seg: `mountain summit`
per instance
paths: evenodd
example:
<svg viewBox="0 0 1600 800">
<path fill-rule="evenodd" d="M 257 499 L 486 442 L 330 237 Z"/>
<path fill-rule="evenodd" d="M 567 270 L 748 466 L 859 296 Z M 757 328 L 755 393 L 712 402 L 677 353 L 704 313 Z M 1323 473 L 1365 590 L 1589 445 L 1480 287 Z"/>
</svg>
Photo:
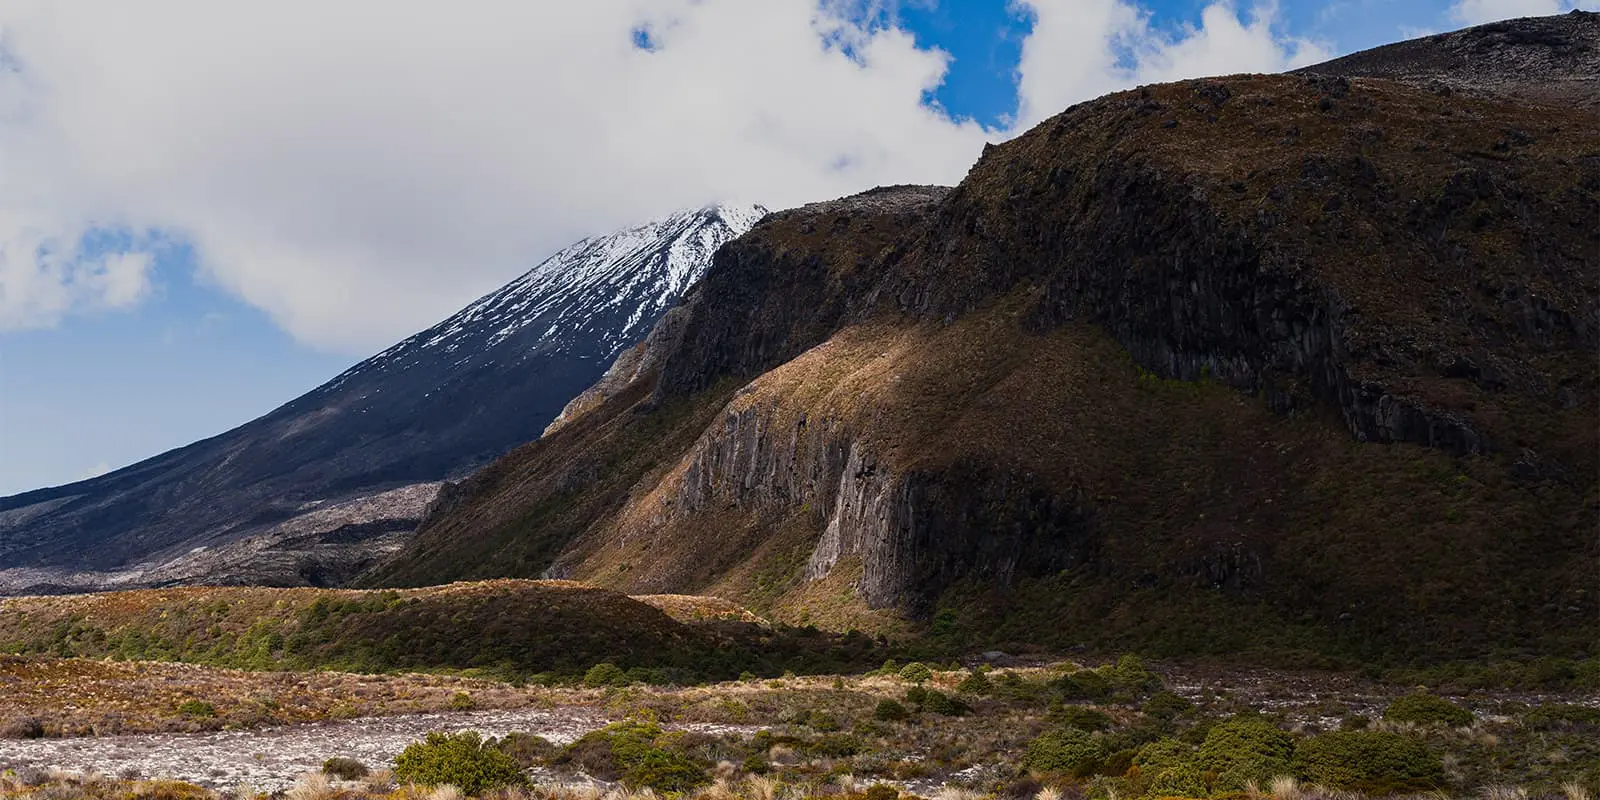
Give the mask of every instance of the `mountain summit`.
<svg viewBox="0 0 1600 800">
<path fill-rule="evenodd" d="M 710 206 L 575 243 L 434 327 L 412 336 L 265 416 L 222 434 L 94 479 L 0 499 L 0 592 L 58 591 L 161 585 L 192 582 L 286 584 L 339 582 L 403 542 L 446 478 L 465 474 L 539 435 L 572 397 L 599 379 L 617 354 L 640 340 L 703 272 L 720 245 L 746 231 L 767 212 L 759 206 Z"/>
</svg>

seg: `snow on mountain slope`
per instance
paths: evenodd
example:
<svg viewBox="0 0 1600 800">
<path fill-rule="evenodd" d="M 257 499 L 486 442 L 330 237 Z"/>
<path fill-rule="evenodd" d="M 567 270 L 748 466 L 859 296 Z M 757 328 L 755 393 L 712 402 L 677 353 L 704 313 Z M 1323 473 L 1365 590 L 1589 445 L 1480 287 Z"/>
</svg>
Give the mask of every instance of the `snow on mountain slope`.
<svg viewBox="0 0 1600 800">
<path fill-rule="evenodd" d="M 240 428 L 87 481 L 0 499 L 0 592 L 75 590 L 215 581 L 275 584 L 338 583 L 404 542 L 441 480 L 458 477 L 536 437 L 570 399 L 598 380 L 618 353 L 639 340 L 702 274 L 719 246 L 745 232 L 767 212 L 759 206 L 714 206 L 678 213 L 615 233 L 579 241 L 442 322 L 358 364 L 317 389 Z M 354 502 L 383 494 L 386 502 Z"/>
</svg>

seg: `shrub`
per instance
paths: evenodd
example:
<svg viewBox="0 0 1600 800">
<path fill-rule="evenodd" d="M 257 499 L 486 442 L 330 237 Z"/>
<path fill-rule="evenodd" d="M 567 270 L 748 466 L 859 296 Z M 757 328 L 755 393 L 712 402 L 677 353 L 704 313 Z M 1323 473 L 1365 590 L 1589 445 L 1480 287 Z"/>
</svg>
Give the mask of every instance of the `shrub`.
<svg viewBox="0 0 1600 800">
<path fill-rule="evenodd" d="M 1600 725 L 1600 708 L 1596 708 L 1572 704 L 1543 704 L 1528 711 L 1523 718 L 1525 724 L 1537 730 L 1547 730 L 1570 726 Z"/>
<path fill-rule="evenodd" d="M 1098 710 L 1077 706 L 1065 706 L 1056 715 L 1062 725 L 1087 731 L 1102 731 L 1111 727 L 1112 719 L 1106 714 Z"/>
<path fill-rule="evenodd" d="M 668 738 L 656 724 L 642 722 L 622 722 L 587 734 L 567 747 L 561 758 L 604 780 L 621 780 L 634 789 L 648 788 L 664 792 L 682 792 L 708 782 L 703 768 L 683 753 L 663 746 Z"/>
<path fill-rule="evenodd" d="M 1218 724 L 1211 729 L 1197 751 L 1195 763 L 1202 771 L 1218 774 L 1216 788 L 1241 790 L 1249 780 L 1264 785 L 1272 779 L 1290 773 L 1290 763 L 1294 753 L 1294 742 L 1291 736 L 1275 727 L 1269 720 L 1257 717 L 1238 717 Z"/>
<path fill-rule="evenodd" d="M 931 679 L 932 675 L 930 668 L 920 662 L 913 662 L 908 664 L 899 671 L 898 676 L 902 681 L 919 685 Z"/>
<path fill-rule="evenodd" d="M 522 732 L 513 732 L 497 740 L 492 741 L 491 745 L 496 749 L 507 754 L 522 767 L 529 768 L 544 762 L 558 752 L 558 748 L 544 737 Z"/>
<path fill-rule="evenodd" d="M 874 712 L 875 719 L 888 722 L 901 721 L 908 719 L 910 714 L 904 705 L 890 698 L 884 698 L 878 703 Z"/>
<path fill-rule="evenodd" d="M 34 739 L 43 738 L 45 731 L 42 722 L 38 719 L 33 717 L 20 717 L 9 720 L 0 726 L 0 738 L 19 739 Z"/>
<path fill-rule="evenodd" d="M 1114 691 L 1136 697 L 1144 695 L 1162 688 L 1163 683 L 1159 676 L 1149 670 L 1138 656 L 1130 654 L 1121 657 L 1115 664 L 1103 667 L 1100 671 Z"/>
<path fill-rule="evenodd" d="M 216 717 L 216 711 L 212 704 L 196 699 L 183 701 L 177 708 L 178 712 L 186 716 L 205 718 Z"/>
<path fill-rule="evenodd" d="M 1192 709 L 1192 703 L 1186 699 L 1170 691 L 1159 691 L 1150 697 L 1144 704 L 1141 710 L 1146 714 L 1156 718 L 1169 720 L 1181 715 Z"/>
<path fill-rule="evenodd" d="M 449 709 L 455 711 L 466 711 L 474 709 L 476 705 L 473 699 L 469 693 L 464 691 L 459 691 L 454 693 L 448 705 Z"/>
<path fill-rule="evenodd" d="M 1023 762 L 1025 767 L 1042 773 L 1060 773 L 1080 777 L 1085 776 L 1094 771 L 1105 753 L 1103 743 L 1093 735 L 1079 729 L 1063 728 L 1044 733 L 1033 741 L 1029 746 Z"/>
<path fill-rule="evenodd" d="M 1147 789 L 1149 795 L 1157 797 L 1206 797 L 1209 793 L 1205 774 L 1197 766 L 1187 763 L 1181 763 L 1150 773 Z"/>
<path fill-rule="evenodd" d="M 452 735 L 436 732 L 427 734 L 426 740 L 409 744 L 396 759 L 394 772 L 401 780 L 426 785 L 452 784 L 469 795 L 478 795 L 488 789 L 525 784 L 526 780 L 519 765 L 508 755 L 485 744 L 477 733 L 471 731 Z"/>
<path fill-rule="evenodd" d="M 1423 724 L 1443 724 L 1453 727 L 1469 726 L 1474 720 L 1473 714 L 1468 710 L 1447 700 L 1433 695 L 1418 693 L 1395 699 L 1383 712 L 1383 719 L 1393 722 Z"/>
<path fill-rule="evenodd" d="M 822 758 L 843 758 L 856 755 L 864 750 L 864 745 L 861 739 L 854 735 L 842 733 L 834 733 L 825 735 L 804 745 L 806 752 L 815 757 Z"/>
<path fill-rule="evenodd" d="M 1144 745 L 1134 759 L 1134 764 L 1145 768 L 1146 773 L 1190 763 L 1194 756 L 1193 749 L 1188 745 L 1175 739 L 1167 738 Z"/>
<path fill-rule="evenodd" d="M 649 789 L 661 792 L 685 792 L 708 782 L 704 769 L 682 754 L 657 748 L 653 748 L 642 753 L 637 759 L 627 766 L 622 776 L 624 783 L 635 790 Z"/>
<path fill-rule="evenodd" d="M 608 662 L 603 662 L 594 665 L 586 673 L 583 681 L 586 686 L 594 688 L 626 686 L 629 682 L 627 675 L 623 670 L 616 665 Z"/>
<path fill-rule="evenodd" d="M 900 793 L 896 787 L 888 784 L 878 783 L 869 787 L 865 793 L 865 800 L 898 800 Z"/>
<path fill-rule="evenodd" d="M 976 695 L 987 695 L 995 689 L 993 683 L 983 671 L 974 668 L 962 681 L 957 687 L 957 691 L 965 694 Z"/>
<path fill-rule="evenodd" d="M 1055 680 L 1053 687 L 1065 700 L 1101 700 L 1110 696 L 1112 692 L 1111 684 L 1104 676 L 1094 670 L 1080 670 Z"/>
<path fill-rule="evenodd" d="M 346 757 L 334 757 L 328 759 L 322 764 L 321 772 L 336 778 L 347 781 L 353 781 L 366 777 L 369 773 L 368 768 L 358 760 Z"/>
<path fill-rule="evenodd" d="M 942 692 L 935 690 L 927 690 L 923 692 L 920 704 L 923 709 L 929 712 L 945 716 L 963 716 L 972 710 L 965 703 Z"/>
<path fill-rule="evenodd" d="M 1377 731 L 1337 731 L 1312 737 L 1298 744 L 1294 761 L 1297 771 L 1306 778 L 1331 787 L 1371 793 L 1394 793 L 1433 789 L 1445 778 L 1442 763 L 1420 741 L 1397 733 Z"/>
</svg>

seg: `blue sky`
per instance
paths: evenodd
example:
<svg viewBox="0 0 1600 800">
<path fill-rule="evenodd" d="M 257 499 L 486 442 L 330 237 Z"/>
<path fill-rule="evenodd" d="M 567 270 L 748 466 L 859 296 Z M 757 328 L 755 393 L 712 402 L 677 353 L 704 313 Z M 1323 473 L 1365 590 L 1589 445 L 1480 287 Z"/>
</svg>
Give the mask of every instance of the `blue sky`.
<svg viewBox="0 0 1600 800">
<path fill-rule="evenodd" d="M 0 495 L 81 479 L 217 433 L 253 418 L 334 376 L 347 366 L 503 282 L 571 239 L 694 202 L 728 199 L 784 204 L 900 179 L 955 180 L 982 140 L 1003 138 L 1019 110 L 1019 64 L 1035 18 L 998 0 L 944 0 L 905 4 L 880 16 L 880 25 L 910 34 L 917 48 L 868 48 L 884 86 L 915 85 L 930 47 L 950 54 L 948 72 L 921 100 L 960 124 L 927 122 L 910 109 L 875 126 L 907 132 L 901 140 L 840 139 L 846 162 L 867 164 L 859 174 L 812 176 L 803 165 L 750 182 L 698 183 L 628 163 L 606 178 L 578 178 L 607 191 L 579 196 L 563 194 L 565 162 L 528 166 L 513 159 L 467 164 L 472 153 L 512 141 L 542 130 L 543 117 L 464 116 L 459 127 L 480 123 L 486 133 L 460 142 L 443 135 L 383 154 L 387 136 L 371 127 L 394 116 L 382 107 L 358 124 L 350 152 L 326 158 L 321 143 L 340 139 L 346 127 L 306 128 L 307 150 L 286 150 L 301 133 L 297 116 L 360 113 L 314 97 L 320 70 L 333 70 L 359 96 L 385 73 L 359 69 L 362 54 L 334 53 L 305 67 L 307 79 L 287 88 L 267 87 L 262 76 L 283 74 L 276 49 L 262 49 L 261 71 L 226 75 L 222 90 L 271 92 L 261 141 L 222 128 L 227 112 L 205 113 L 215 94 L 145 93 L 133 104 L 108 109 L 130 93 L 110 77 L 129 65 L 110 60 L 59 74 L 104 74 L 105 87 L 86 82 L 72 98 L 55 82 L 26 80 L 100 51 L 42 25 L 31 39 L 26 19 L 8 28 L 0 65 L 15 59 L 22 82 L 0 80 L 0 111 L 44 109 L 51 124 L 0 130 L 0 145 L 23 160 L 63 165 L 35 176 L 55 194 L 49 215 L 28 205 L 39 192 L 0 200 L 0 264 L 32 249 L 38 264 L 27 286 L 0 270 L 0 306 L 49 279 L 61 282 L 8 326 L 0 317 Z M 1309 41 L 1335 55 L 1425 32 L 1459 27 L 1452 0 L 1281 0 L 1273 6 L 1272 36 Z M 746 51 L 668 62 L 700 41 L 729 39 L 709 21 L 668 20 L 651 29 L 653 53 L 617 54 L 616 59 L 658 58 L 651 75 L 686 75 L 668 86 L 691 86 L 700 67 L 717 76 L 754 56 Z M 1177 39 L 1193 33 L 1208 3 L 1197 0 L 1152 0 L 1140 4 L 1155 35 Z M 98 251 L 135 247 L 107 230 L 150 230 L 171 224 L 170 241 L 144 248 L 150 264 L 119 273 Z M 583 83 L 583 74 L 552 76 L 484 82 L 485 109 L 504 107 L 531 84 Z M 68 261 L 50 261 L 34 232 L 50 227 L 98 232 Z M 621 124 L 683 128 L 703 93 Z M 682 161 L 678 150 L 654 155 L 616 144 L 606 160 Z M 103 143 L 81 144 L 77 133 L 102 124 L 113 130 Z M 771 162 L 775 144 L 749 143 L 751 164 Z M 901 157 L 909 142 L 946 141 L 941 150 Z M 1465 0 L 1526 8 L 1563 0 Z M 779 125 L 776 140 L 817 138 Z M 458 51 L 492 50 L 495 43 L 457 42 Z M 226 43 L 193 59 L 231 57 Z M 792 81 L 825 74 L 786 66 Z M 834 115 L 847 120 L 868 114 L 846 105 Z M 845 71 L 825 79 L 859 83 L 866 78 Z M 718 171 L 714 162 L 688 165 L 695 175 Z M 255 204 L 282 195 L 272 217 Z M 342 273 L 342 253 L 367 269 Z M 128 277 L 123 294 L 107 288 L 117 274 Z M 125 58 L 163 47 L 133 43 Z M 469 232 L 455 239 L 432 236 L 435 229 Z M 579 123 L 571 141 L 596 138 Z M 433 175 L 437 163 L 453 165 L 447 179 Z M 752 90 L 729 83 L 728 98 Z M 612 108 L 581 106 L 601 118 Z M 785 38 L 762 46 L 779 53 Z M 293 183 L 302 167 L 311 182 Z M 171 98 L 198 98 L 189 108 Z"/>
</svg>

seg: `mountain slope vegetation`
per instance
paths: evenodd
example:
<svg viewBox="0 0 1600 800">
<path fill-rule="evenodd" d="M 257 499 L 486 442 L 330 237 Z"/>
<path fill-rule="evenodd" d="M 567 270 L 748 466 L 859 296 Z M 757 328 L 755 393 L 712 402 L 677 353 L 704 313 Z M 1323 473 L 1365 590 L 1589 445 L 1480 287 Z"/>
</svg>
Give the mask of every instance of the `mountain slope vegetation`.
<svg viewBox="0 0 1600 800">
<path fill-rule="evenodd" d="M 954 190 L 902 186 L 777 214 L 722 249 L 667 334 L 655 337 L 661 366 L 546 439 L 520 449 L 468 482 L 449 507 L 425 521 L 414 546 L 368 575 L 370 583 L 405 585 L 498 574 L 571 577 L 627 591 L 720 594 L 780 620 L 924 634 L 958 644 L 1087 643 L 1169 653 L 1275 653 L 1279 658 L 1387 661 L 1596 654 L 1600 600 L 1595 590 L 1600 320 L 1600 129 L 1592 110 L 1517 91 L 1513 75 L 1473 92 L 1314 72 L 1298 76 L 1241 76 L 1146 87 L 1079 105 L 985 154 Z"/>
</svg>

